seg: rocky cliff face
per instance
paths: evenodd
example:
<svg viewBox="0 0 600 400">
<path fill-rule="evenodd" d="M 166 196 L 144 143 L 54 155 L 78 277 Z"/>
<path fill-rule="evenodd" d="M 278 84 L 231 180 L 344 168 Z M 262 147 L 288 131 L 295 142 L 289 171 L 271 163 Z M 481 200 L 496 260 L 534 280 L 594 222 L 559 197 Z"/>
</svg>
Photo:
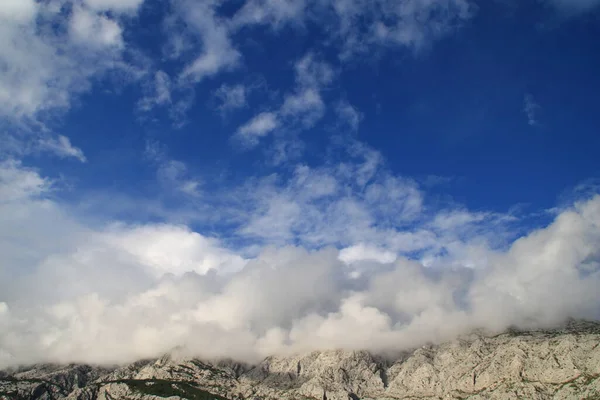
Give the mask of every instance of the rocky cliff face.
<svg viewBox="0 0 600 400">
<path fill-rule="evenodd" d="M 141 399 L 249 399 L 253 400 L 282 399 L 352 400 L 365 399 L 600 399 L 600 324 L 578 323 L 561 330 L 526 332 L 510 332 L 492 337 L 474 335 L 436 346 L 425 346 L 412 351 L 392 356 L 375 356 L 367 352 L 325 351 L 288 357 L 269 357 L 257 365 L 250 366 L 230 361 L 209 362 L 196 359 L 182 359 L 169 356 L 111 369 L 81 365 L 42 365 L 0 372 L 0 399 L 57 399 L 90 400 Z"/>
</svg>

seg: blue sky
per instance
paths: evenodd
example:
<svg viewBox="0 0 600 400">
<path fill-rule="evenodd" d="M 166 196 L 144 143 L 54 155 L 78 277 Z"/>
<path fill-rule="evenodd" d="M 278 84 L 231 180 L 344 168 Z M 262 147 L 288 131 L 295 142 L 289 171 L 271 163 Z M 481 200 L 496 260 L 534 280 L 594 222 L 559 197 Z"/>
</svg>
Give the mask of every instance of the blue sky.
<svg viewBox="0 0 600 400">
<path fill-rule="evenodd" d="M 37 316 L 27 324 L 41 326 L 31 339 L 56 335 L 35 352 L 49 359 L 69 360 L 89 344 L 83 338 L 75 340 L 69 312 L 47 311 L 45 304 L 105 307 L 103 324 L 114 323 L 114 309 L 165 292 L 165 275 L 184 285 L 189 274 L 219 281 L 213 298 L 198 295 L 196 309 L 217 308 L 222 315 L 182 326 L 175 337 L 200 352 L 190 335 L 231 329 L 235 317 L 259 328 L 223 336 L 226 343 L 245 337 L 248 359 L 267 352 L 331 344 L 326 334 L 318 339 L 302 336 L 307 317 L 342 320 L 353 306 L 374 307 L 382 314 L 382 343 L 393 340 L 412 345 L 424 330 L 437 340 L 459 330 L 439 331 L 440 321 L 452 320 L 459 327 L 488 326 L 496 330 L 513 323 L 554 323 L 569 315 L 598 317 L 598 198 L 600 119 L 598 112 L 600 4 L 597 0 L 474 1 L 470 0 L 297 0 L 198 1 L 184 0 L 9 0 L 0 4 L 0 172 L 2 205 L 0 247 L 8 256 L 0 268 L 0 277 L 11 284 L 0 298 L 0 312 Z M 236 287 L 251 287 L 250 293 L 264 292 L 297 278 L 306 282 L 306 290 L 329 272 L 336 298 L 324 297 L 300 307 L 284 308 L 272 315 L 252 314 L 270 295 L 247 310 L 227 295 Z M 395 300 L 395 313 L 375 293 L 382 274 L 411 281 L 428 295 L 417 305 Z M 535 276 L 541 281 L 554 268 L 546 289 L 572 278 L 573 304 L 558 304 L 554 312 L 539 311 L 547 295 L 526 289 Z M 30 360 L 29 343 L 0 341 L 0 364 Z M 179 343 L 155 342 L 142 320 L 129 316 L 149 342 L 122 357 L 146 356 Z M 514 303 L 515 310 L 491 325 L 480 317 L 500 299 Z M 266 288 L 253 273 L 271 264 L 289 266 L 290 274 L 270 277 Z M 109 342 L 89 359 L 108 362 L 125 350 Z M 45 279 L 56 283 L 58 290 L 44 290 L 31 301 L 18 294 L 37 289 Z M 442 284 L 430 276 L 432 268 L 459 274 Z M 189 307 L 167 296 L 172 311 L 190 312 Z M 364 347 L 368 332 L 341 345 Z M 531 261 L 534 253 L 546 254 L 544 261 Z M 14 333 L 23 327 L 7 318 Z M 305 263 L 321 266 L 302 273 Z M 372 324 L 353 315 L 362 327 Z M 483 297 L 484 287 L 496 294 Z"/>
<path fill-rule="evenodd" d="M 468 207 L 505 211 L 515 204 L 524 203 L 535 209 L 552 207 L 563 191 L 598 175 L 596 157 L 598 116 L 594 99 L 600 83 L 596 72 L 600 66 L 593 38 L 598 35 L 598 16 L 594 9 L 573 15 L 548 3 L 509 3 L 469 4 L 469 16 L 440 22 L 446 32 L 417 44 L 385 43 L 346 57 L 342 40 L 319 28 L 320 24 L 336 25 L 335 17 L 325 14 L 311 19 L 310 8 L 272 28 L 268 23 L 244 27 L 242 33 L 230 33 L 230 44 L 239 54 L 234 66 L 225 66 L 213 75 L 171 89 L 170 102 L 140 112 L 140 99 L 153 89 L 152 75 L 160 71 L 172 82 L 202 49 L 202 43 L 191 43 L 189 51 L 177 58 L 168 58 L 168 41 L 177 34 L 164 27 L 170 5 L 159 2 L 140 3 L 136 14 L 123 17 L 123 32 L 129 51 L 147 59 L 136 66 L 142 76 L 119 78 L 117 72 L 108 70 L 85 81 L 93 87 L 73 99 L 65 111 L 44 122 L 54 134 L 62 134 L 84 153 L 89 162 L 74 167 L 75 159 L 58 164 L 56 158 L 33 156 L 29 162 L 78 182 L 73 189 L 103 189 L 134 190 L 148 183 L 155 169 L 143 155 L 149 140 L 165 147 L 169 157 L 181 162 L 208 181 L 221 174 L 246 177 L 281 171 L 303 161 L 315 166 L 327 161 L 327 149 L 333 135 L 348 135 L 380 152 L 392 173 L 420 180 L 439 175 L 456 181 L 442 190 Z M 237 128 L 262 110 L 273 110 L 294 87 L 294 64 L 308 53 L 334 70 L 335 77 L 320 88 L 324 113 L 309 127 L 285 127 L 304 150 L 273 167 L 272 163 L 272 135 L 247 152 L 235 147 L 231 139 Z M 343 100 L 363 116 L 357 129 L 352 134 L 339 123 L 334 107 Z M 220 86 L 248 92 L 241 107 L 221 112 Z M 241 5 L 234 2 L 221 6 L 230 13 Z M 410 28 L 421 34 L 429 29 L 426 23 Z M 174 111 L 179 102 L 188 108 L 180 113 Z"/>
</svg>

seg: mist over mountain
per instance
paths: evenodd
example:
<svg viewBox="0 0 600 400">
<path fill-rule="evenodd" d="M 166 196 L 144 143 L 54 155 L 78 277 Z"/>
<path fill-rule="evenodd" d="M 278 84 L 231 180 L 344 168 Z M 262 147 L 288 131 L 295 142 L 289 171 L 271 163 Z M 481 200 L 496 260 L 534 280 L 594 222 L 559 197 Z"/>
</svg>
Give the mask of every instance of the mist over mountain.
<svg viewBox="0 0 600 400">
<path fill-rule="evenodd" d="M 270 356 L 255 365 L 228 360 L 188 358 L 177 352 L 127 365 L 107 367 L 74 364 L 66 365 L 48 364 L 9 369 L 0 373 L 0 399 L 71 399 L 75 400 L 108 399 L 245 399 L 325 399 L 336 400 L 377 399 L 568 399 L 600 399 L 600 323 L 570 320 L 559 329 L 528 331 L 513 329 L 498 335 L 470 334 L 440 345 L 428 345 L 402 352 L 376 355 L 365 351 L 327 350 L 284 356 Z"/>
</svg>

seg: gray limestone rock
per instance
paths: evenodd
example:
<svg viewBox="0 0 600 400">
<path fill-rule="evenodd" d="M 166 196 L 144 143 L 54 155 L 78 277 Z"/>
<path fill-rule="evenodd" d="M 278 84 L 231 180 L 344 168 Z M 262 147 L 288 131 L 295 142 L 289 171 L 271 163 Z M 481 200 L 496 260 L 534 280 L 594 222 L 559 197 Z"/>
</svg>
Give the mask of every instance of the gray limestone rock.
<svg viewBox="0 0 600 400">
<path fill-rule="evenodd" d="M 39 365 L 0 372 L 0 400 L 10 399 L 55 400 L 178 399 L 208 400 L 235 399 L 263 400 L 278 399 L 301 400 L 416 399 L 600 399 L 600 324 L 577 322 L 558 330 L 523 332 L 512 331 L 491 337 L 475 334 L 439 345 L 428 345 L 393 357 L 371 354 L 364 351 L 330 350 L 284 357 L 272 356 L 253 366 L 228 360 L 210 361 L 166 355 L 158 359 L 142 361 L 125 366 L 110 368 L 81 365 Z"/>
</svg>

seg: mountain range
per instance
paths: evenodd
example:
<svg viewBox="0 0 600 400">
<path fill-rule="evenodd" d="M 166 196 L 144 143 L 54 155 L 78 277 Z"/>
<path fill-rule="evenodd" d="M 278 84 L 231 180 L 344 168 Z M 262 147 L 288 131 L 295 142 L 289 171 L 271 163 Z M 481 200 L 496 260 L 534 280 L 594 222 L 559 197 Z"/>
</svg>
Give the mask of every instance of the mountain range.
<svg viewBox="0 0 600 400">
<path fill-rule="evenodd" d="M 0 372 L 0 399 L 59 400 L 113 400 L 126 399 L 147 400 L 178 399 L 201 400 L 285 400 L 432 399 L 600 399 L 600 323 L 585 321 L 572 321 L 561 328 L 527 331 L 512 329 L 494 336 L 476 332 L 445 343 L 425 345 L 418 348 L 393 354 L 374 354 L 364 351 L 324 350 L 290 356 L 271 356 L 254 365 L 230 360 L 206 360 L 174 354 L 167 354 L 157 359 L 143 360 L 127 365 L 113 366 L 42 364 L 9 368 Z"/>
</svg>

